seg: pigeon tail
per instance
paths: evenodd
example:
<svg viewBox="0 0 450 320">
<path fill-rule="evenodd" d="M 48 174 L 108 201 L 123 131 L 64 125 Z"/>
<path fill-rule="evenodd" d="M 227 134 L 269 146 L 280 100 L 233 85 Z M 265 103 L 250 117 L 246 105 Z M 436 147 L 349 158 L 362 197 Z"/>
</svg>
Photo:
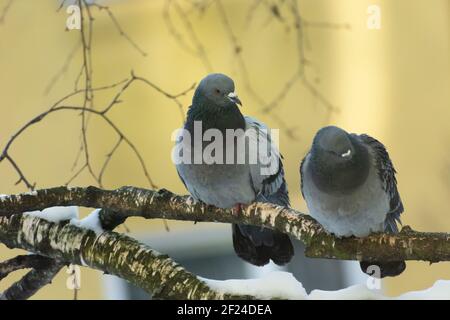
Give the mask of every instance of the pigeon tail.
<svg viewBox="0 0 450 320">
<path fill-rule="evenodd" d="M 290 261 L 293 256 L 294 252 L 293 246 L 290 239 L 286 234 L 266 228 L 256 226 L 232 224 L 233 242 L 234 249 L 237 255 L 244 260 L 256 266 L 262 266 L 267 264 L 271 260 L 278 265 L 284 265 Z"/>
<path fill-rule="evenodd" d="M 389 277 L 395 277 L 399 275 L 406 269 L 406 265 L 405 261 L 383 261 L 385 262 L 375 261 L 370 262 L 368 261 L 361 261 L 360 266 L 361 270 L 365 273 L 372 276 L 377 277 L 377 273 L 374 274 L 374 270 L 372 268 L 368 268 L 372 265 L 378 266 L 380 269 L 380 278 Z M 399 218 L 392 215 L 389 212 L 385 221 L 385 232 L 389 234 L 393 234 L 398 233 L 398 229 L 396 221 L 401 223 Z"/>
</svg>

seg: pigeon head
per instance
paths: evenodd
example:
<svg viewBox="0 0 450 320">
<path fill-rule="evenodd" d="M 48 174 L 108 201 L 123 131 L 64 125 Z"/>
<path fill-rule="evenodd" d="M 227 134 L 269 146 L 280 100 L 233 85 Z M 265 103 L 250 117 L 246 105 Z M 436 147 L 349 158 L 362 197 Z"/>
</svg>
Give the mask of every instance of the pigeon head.
<svg viewBox="0 0 450 320">
<path fill-rule="evenodd" d="M 314 139 L 314 144 L 317 148 L 326 153 L 330 154 L 330 156 L 335 157 L 339 161 L 345 161 L 349 160 L 353 157 L 354 149 L 353 145 L 347 132 L 337 127 L 333 126 L 328 126 L 319 130 L 316 135 Z"/>
<path fill-rule="evenodd" d="M 237 104 L 241 105 L 241 102 L 235 92 L 235 88 L 233 80 L 229 77 L 223 74 L 217 73 L 210 74 L 201 80 L 195 92 L 193 99 L 193 105 L 201 105 L 207 107 L 216 107 L 225 108 L 236 107 Z"/>
<path fill-rule="evenodd" d="M 330 194 L 345 194 L 351 192 L 365 182 L 369 173 L 370 163 L 368 151 L 366 147 L 359 141 L 355 135 L 349 134 L 344 130 L 334 126 L 328 126 L 319 130 L 315 136 L 311 150 L 311 163 L 312 177 L 314 182 L 319 189 Z"/>
</svg>

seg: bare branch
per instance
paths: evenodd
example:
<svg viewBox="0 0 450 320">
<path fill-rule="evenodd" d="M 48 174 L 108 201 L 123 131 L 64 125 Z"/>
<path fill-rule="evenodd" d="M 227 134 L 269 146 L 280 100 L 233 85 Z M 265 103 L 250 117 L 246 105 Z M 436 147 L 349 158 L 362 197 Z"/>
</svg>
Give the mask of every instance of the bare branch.
<svg viewBox="0 0 450 320">
<path fill-rule="evenodd" d="M 16 183 L 16 185 L 22 182 L 26 185 L 28 189 L 34 190 L 35 186 L 35 183 L 32 184 L 30 181 L 28 181 L 24 174 L 23 174 L 21 170 L 14 160 L 7 154 L 6 153 L 4 158 L 8 160 L 18 174 L 19 175 L 19 179 Z M 0 157 L 0 161 L 2 160 Z"/>
<path fill-rule="evenodd" d="M 2 293 L 0 293 L 0 300 L 24 300 L 29 298 L 35 294 L 40 289 L 51 282 L 54 277 L 64 265 L 64 264 L 57 261 L 51 258 L 38 255 L 29 255 L 25 256 L 21 255 L 0 264 L 0 280 L 12 272 L 20 269 L 33 268 L 26 275 L 12 285 Z"/>
<path fill-rule="evenodd" d="M 57 9 L 57 13 L 58 12 L 64 7 L 65 3 L 67 0 L 61 0 L 59 5 Z"/>
<path fill-rule="evenodd" d="M 61 68 L 52 78 L 45 89 L 44 92 L 45 95 L 48 95 L 51 90 L 52 90 L 54 86 L 58 81 L 67 71 L 69 66 L 73 59 L 74 59 L 75 55 L 81 46 L 81 42 L 78 42 L 69 53 L 64 63 Z"/>
<path fill-rule="evenodd" d="M 0 12 L 0 24 L 1 26 L 4 22 L 7 15 L 14 1 L 15 0 L 7 0 L 6 4 L 2 9 Z"/>
<path fill-rule="evenodd" d="M 160 218 L 172 220 L 208 222 L 237 223 L 268 227 L 289 234 L 305 243 L 307 256 L 333 259 L 375 261 L 419 260 L 434 262 L 443 261 L 450 261 L 450 233 L 439 233 L 417 232 L 405 227 L 400 233 L 391 235 L 380 233 L 373 234 L 364 238 L 351 237 L 347 238 L 338 238 L 328 233 L 312 218 L 293 209 L 265 203 L 255 203 L 247 206 L 238 214 L 232 214 L 230 210 L 219 209 L 199 203 L 193 203 L 192 198 L 185 196 L 178 196 L 166 190 L 155 191 L 131 187 L 125 187 L 115 190 L 103 190 L 95 187 L 79 188 L 58 187 L 56 188 L 39 190 L 33 193 L 5 196 L 0 200 L 0 216 L 9 216 L 27 211 L 41 210 L 48 207 L 57 206 L 81 206 L 108 209 L 101 216 L 101 221 L 108 221 L 108 225 L 114 227 L 115 213 L 120 212 L 117 217 L 121 224 L 127 217 L 138 216 L 150 219 Z"/>
<path fill-rule="evenodd" d="M 307 20 L 303 19 L 303 24 L 305 28 L 310 27 L 314 28 L 333 29 L 337 30 L 342 29 L 347 30 L 351 30 L 351 25 L 347 23 L 335 23 L 323 21 L 315 21 Z"/>
<path fill-rule="evenodd" d="M 0 217 L 0 241 L 6 244 L 11 248 L 20 248 L 38 253 L 59 261 L 64 261 L 86 266 L 123 278 L 153 295 L 153 298 L 178 299 L 251 299 L 251 296 L 242 296 L 226 294 L 213 290 L 204 282 L 191 273 L 187 271 L 168 257 L 129 237 L 111 232 L 105 232 L 98 236 L 92 231 L 78 228 L 70 224 L 54 224 L 35 217 L 23 215 L 13 215 L 9 217 Z M 43 274 L 43 269 L 38 271 L 32 270 L 21 284 L 27 288 L 26 292 L 29 293 L 33 291 L 35 285 L 49 278 Z M 15 285 L 4 293 L 0 298 L 7 299 L 18 299 L 28 297 L 17 290 L 19 286 Z M 44 271 L 53 275 L 58 271 L 59 264 Z M 64 238 L 64 243 L 60 240 Z"/>
<path fill-rule="evenodd" d="M 164 9 L 163 14 L 164 20 L 168 29 L 171 34 L 177 41 L 181 48 L 185 50 L 189 53 L 193 54 L 199 57 L 207 71 L 210 72 L 213 70 L 211 63 L 204 47 L 192 25 L 187 14 L 179 4 L 177 0 L 168 0 Z M 183 37 L 180 32 L 176 29 L 174 24 L 172 20 L 171 6 L 173 6 L 176 12 L 180 18 L 185 28 L 187 33 L 190 40 L 194 46 L 194 50 L 185 42 Z"/>
<path fill-rule="evenodd" d="M 25 269 L 30 268 L 38 269 L 44 267 L 48 265 L 48 258 L 37 255 L 20 255 L 15 257 L 4 262 L 0 263 L 0 280 L 6 277 L 11 273 L 21 269 Z"/>
<path fill-rule="evenodd" d="M 31 183 L 25 176 L 20 168 L 17 164 L 9 154 L 9 150 L 16 139 L 30 127 L 39 122 L 49 114 L 53 112 L 61 103 L 72 97 L 84 92 L 84 88 L 83 90 L 77 90 L 71 93 L 64 96 L 57 101 L 46 111 L 33 118 L 15 132 L 7 142 L 5 146 L 0 155 L 0 163 L 5 159 L 9 161 L 19 176 L 19 182 L 23 182 L 27 187 L 29 189 L 34 189 L 34 183 Z M 127 80 L 109 85 L 91 89 L 94 91 L 98 91 L 110 89 L 115 87 Z"/>
<path fill-rule="evenodd" d="M 112 149 L 107 155 L 105 160 L 103 164 L 98 177 L 99 185 L 101 187 L 104 185 L 102 184 L 104 172 L 106 171 L 107 167 L 115 152 L 116 152 L 123 140 L 123 137 L 119 137 L 118 141 L 117 142 Z"/>
<path fill-rule="evenodd" d="M 89 4 L 99 9 L 100 11 L 105 10 L 116 28 L 120 35 L 121 36 L 125 38 L 127 42 L 139 52 L 142 56 L 146 57 L 147 53 L 138 46 L 135 41 L 132 40 L 129 35 L 125 32 L 124 31 L 122 27 L 109 7 L 107 6 L 100 5 L 96 3 Z"/>
</svg>

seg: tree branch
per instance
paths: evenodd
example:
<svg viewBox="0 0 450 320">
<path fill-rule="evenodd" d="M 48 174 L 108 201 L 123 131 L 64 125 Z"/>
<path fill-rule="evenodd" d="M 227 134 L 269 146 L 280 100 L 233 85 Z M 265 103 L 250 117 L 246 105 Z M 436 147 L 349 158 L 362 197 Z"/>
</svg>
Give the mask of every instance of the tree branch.
<svg viewBox="0 0 450 320">
<path fill-rule="evenodd" d="M 93 231 L 82 229 L 66 223 L 55 224 L 33 216 L 17 214 L 13 215 L 0 217 L 0 241 L 12 248 L 19 248 L 35 252 L 53 259 L 91 267 L 122 278 L 150 293 L 154 298 L 175 299 L 252 299 L 252 296 L 226 294 L 212 289 L 203 281 L 184 269 L 167 256 L 163 255 L 127 236 L 112 232 L 105 232 L 98 236 Z M 9 289 L 0 298 L 7 299 L 25 298 L 14 294 L 14 290 Z M 38 270 L 25 276 L 34 279 L 26 283 L 35 284 L 40 274 Z M 59 271 L 60 265 L 52 268 L 43 269 L 47 273 Z"/>
<path fill-rule="evenodd" d="M 1 280 L 13 272 L 21 269 L 32 268 L 41 268 L 48 265 L 48 258 L 37 255 L 20 255 L 8 260 L 0 263 L 0 280 Z"/>
<path fill-rule="evenodd" d="M 28 299 L 32 296 L 43 287 L 51 283 L 53 279 L 61 269 L 63 265 L 59 264 L 56 260 L 52 260 L 47 268 L 38 269 L 34 269 L 27 273 L 22 279 L 15 283 L 3 293 L 0 296 L 0 300 L 24 300 Z"/>
<path fill-rule="evenodd" d="M 21 279 L 13 284 L 4 292 L 0 294 L 0 300 L 24 300 L 29 298 L 46 285 L 51 283 L 52 280 L 63 266 L 64 264 L 56 260 L 44 256 L 36 255 L 20 255 L 2 263 L 0 263 L 0 280 L 7 276 L 9 274 L 20 269 L 33 268 Z"/>
<path fill-rule="evenodd" d="M 238 214 L 232 214 L 230 210 L 220 209 L 200 203 L 195 203 L 190 197 L 176 195 L 166 190 L 157 191 L 132 187 L 124 187 L 114 190 L 105 190 L 94 187 L 80 188 L 57 187 L 16 195 L 4 196 L 0 197 L 0 216 L 8 217 L 12 215 L 28 211 L 39 210 L 54 206 L 80 206 L 106 209 L 100 215 L 102 225 L 112 228 L 121 223 L 131 216 L 138 216 L 149 219 L 159 218 L 186 221 L 235 223 L 241 223 L 266 227 L 278 230 L 294 237 L 305 243 L 306 249 L 306 256 L 311 257 L 350 260 L 381 261 L 420 260 L 432 262 L 445 261 L 450 261 L 450 234 L 440 233 L 417 232 L 408 227 L 403 228 L 402 232 L 392 235 L 377 233 L 364 238 L 338 238 L 324 231 L 322 227 L 312 218 L 293 209 L 262 203 L 255 203 L 247 206 Z"/>
</svg>

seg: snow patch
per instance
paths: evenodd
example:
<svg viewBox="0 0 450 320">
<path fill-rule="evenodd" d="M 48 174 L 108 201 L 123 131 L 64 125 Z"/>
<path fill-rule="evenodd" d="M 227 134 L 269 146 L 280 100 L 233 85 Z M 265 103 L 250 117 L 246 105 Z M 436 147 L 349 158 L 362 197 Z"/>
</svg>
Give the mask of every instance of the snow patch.
<svg viewBox="0 0 450 320">
<path fill-rule="evenodd" d="M 87 216 L 80 220 L 79 215 L 78 206 L 70 206 L 68 207 L 53 207 L 47 208 L 41 211 L 24 212 L 24 215 L 29 216 L 40 218 L 50 222 L 56 223 L 69 220 L 71 224 L 84 229 L 92 230 L 98 235 L 104 232 L 100 222 L 99 216 L 100 208 L 93 211 Z"/>
<path fill-rule="evenodd" d="M 258 279 L 229 280 L 219 281 L 197 277 L 203 281 L 212 289 L 224 294 L 241 295 L 250 295 L 260 299 L 289 299 L 302 300 L 306 299 L 311 300 L 423 300 L 450 299 L 450 280 L 439 280 L 435 282 L 433 286 L 425 290 L 408 292 L 396 297 L 391 297 L 385 296 L 378 290 L 371 290 L 367 286 L 362 284 L 354 285 L 344 289 L 332 291 L 314 290 L 308 295 L 301 283 L 297 281 L 291 273 L 279 271 L 275 271 L 269 273 Z"/>
<path fill-rule="evenodd" d="M 37 191 L 33 190 L 34 191 L 30 191 L 26 192 L 16 195 L 15 196 L 16 199 L 19 200 L 22 198 L 20 197 L 25 195 L 32 196 L 36 196 L 38 195 Z M 11 197 L 11 195 L 4 194 L 0 194 L 0 202 L 2 202 Z"/>
<path fill-rule="evenodd" d="M 78 208 L 77 206 L 69 206 L 67 207 L 53 207 L 47 208 L 41 211 L 37 211 L 25 212 L 24 215 L 29 216 L 40 218 L 50 222 L 57 223 L 64 221 L 73 219 L 77 219 L 79 215 Z"/>
<path fill-rule="evenodd" d="M 370 290 L 364 285 L 355 285 L 341 290 L 331 291 L 313 290 L 310 294 L 308 298 L 318 300 L 328 299 L 355 300 L 409 300 L 445 300 L 450 299 L 450 280 L 437 280 L 433 286 L 425 290 L 408 292 L 396 297 L 389 297 L 382 295 L 378 290 Z"/>
<path fill-rule="evenodd" d="M 344 289 L 334 291 L 314 290 L 309 294 L 308 299 L 313 300 L 336 300 L 334 299 L 343 300 L 373 300 L 388 299 L 385 297 L 378 291 L 369 289 L 366 285 L 359 284 L 348 287 Z"/>
<path fill-rule="evenodd" d="M 258 279 L 250 279 L 238 280 L 234 279 L 221 281 L 202 278 L 198 278 L 208 284 L 212 289 L 224 294 L 245 295 L 250 295 L 260 299 L 274 299 L 272 298 L 299 300 L 307 298 L 307 294 L 301 283 L 297 281 L 291 273 L 278 271 L 274 271 L 269 273 Z"/>
<path fill-rule="evenodd" d="M 70 224 L 74 225 L 80 228 L 91 230 L 95 232 L 98 235 L 103 234 L 104 230 L 101 225 L 99 214 L 99 213 L 101 209 L 97 209 L 93 211 L 90 214 L 84 218 L 80 220 L 77 218 L 71 219 Z"/>
<path fill-rule="evenodd" d="M 35 190 L 31 191 L 30 191 L 22 193 L 21 195 L 24 195 L 37 196 L 37 191 Z"/>
<path fill-rule="evenodd" d="M 399 300 L 450 300 L 450 280 L 439 280 L 435 282 L 433 286 L 427 289 L 420 291 L 413 291 L 403 294 L 398 297 Z"/>
</svg>

